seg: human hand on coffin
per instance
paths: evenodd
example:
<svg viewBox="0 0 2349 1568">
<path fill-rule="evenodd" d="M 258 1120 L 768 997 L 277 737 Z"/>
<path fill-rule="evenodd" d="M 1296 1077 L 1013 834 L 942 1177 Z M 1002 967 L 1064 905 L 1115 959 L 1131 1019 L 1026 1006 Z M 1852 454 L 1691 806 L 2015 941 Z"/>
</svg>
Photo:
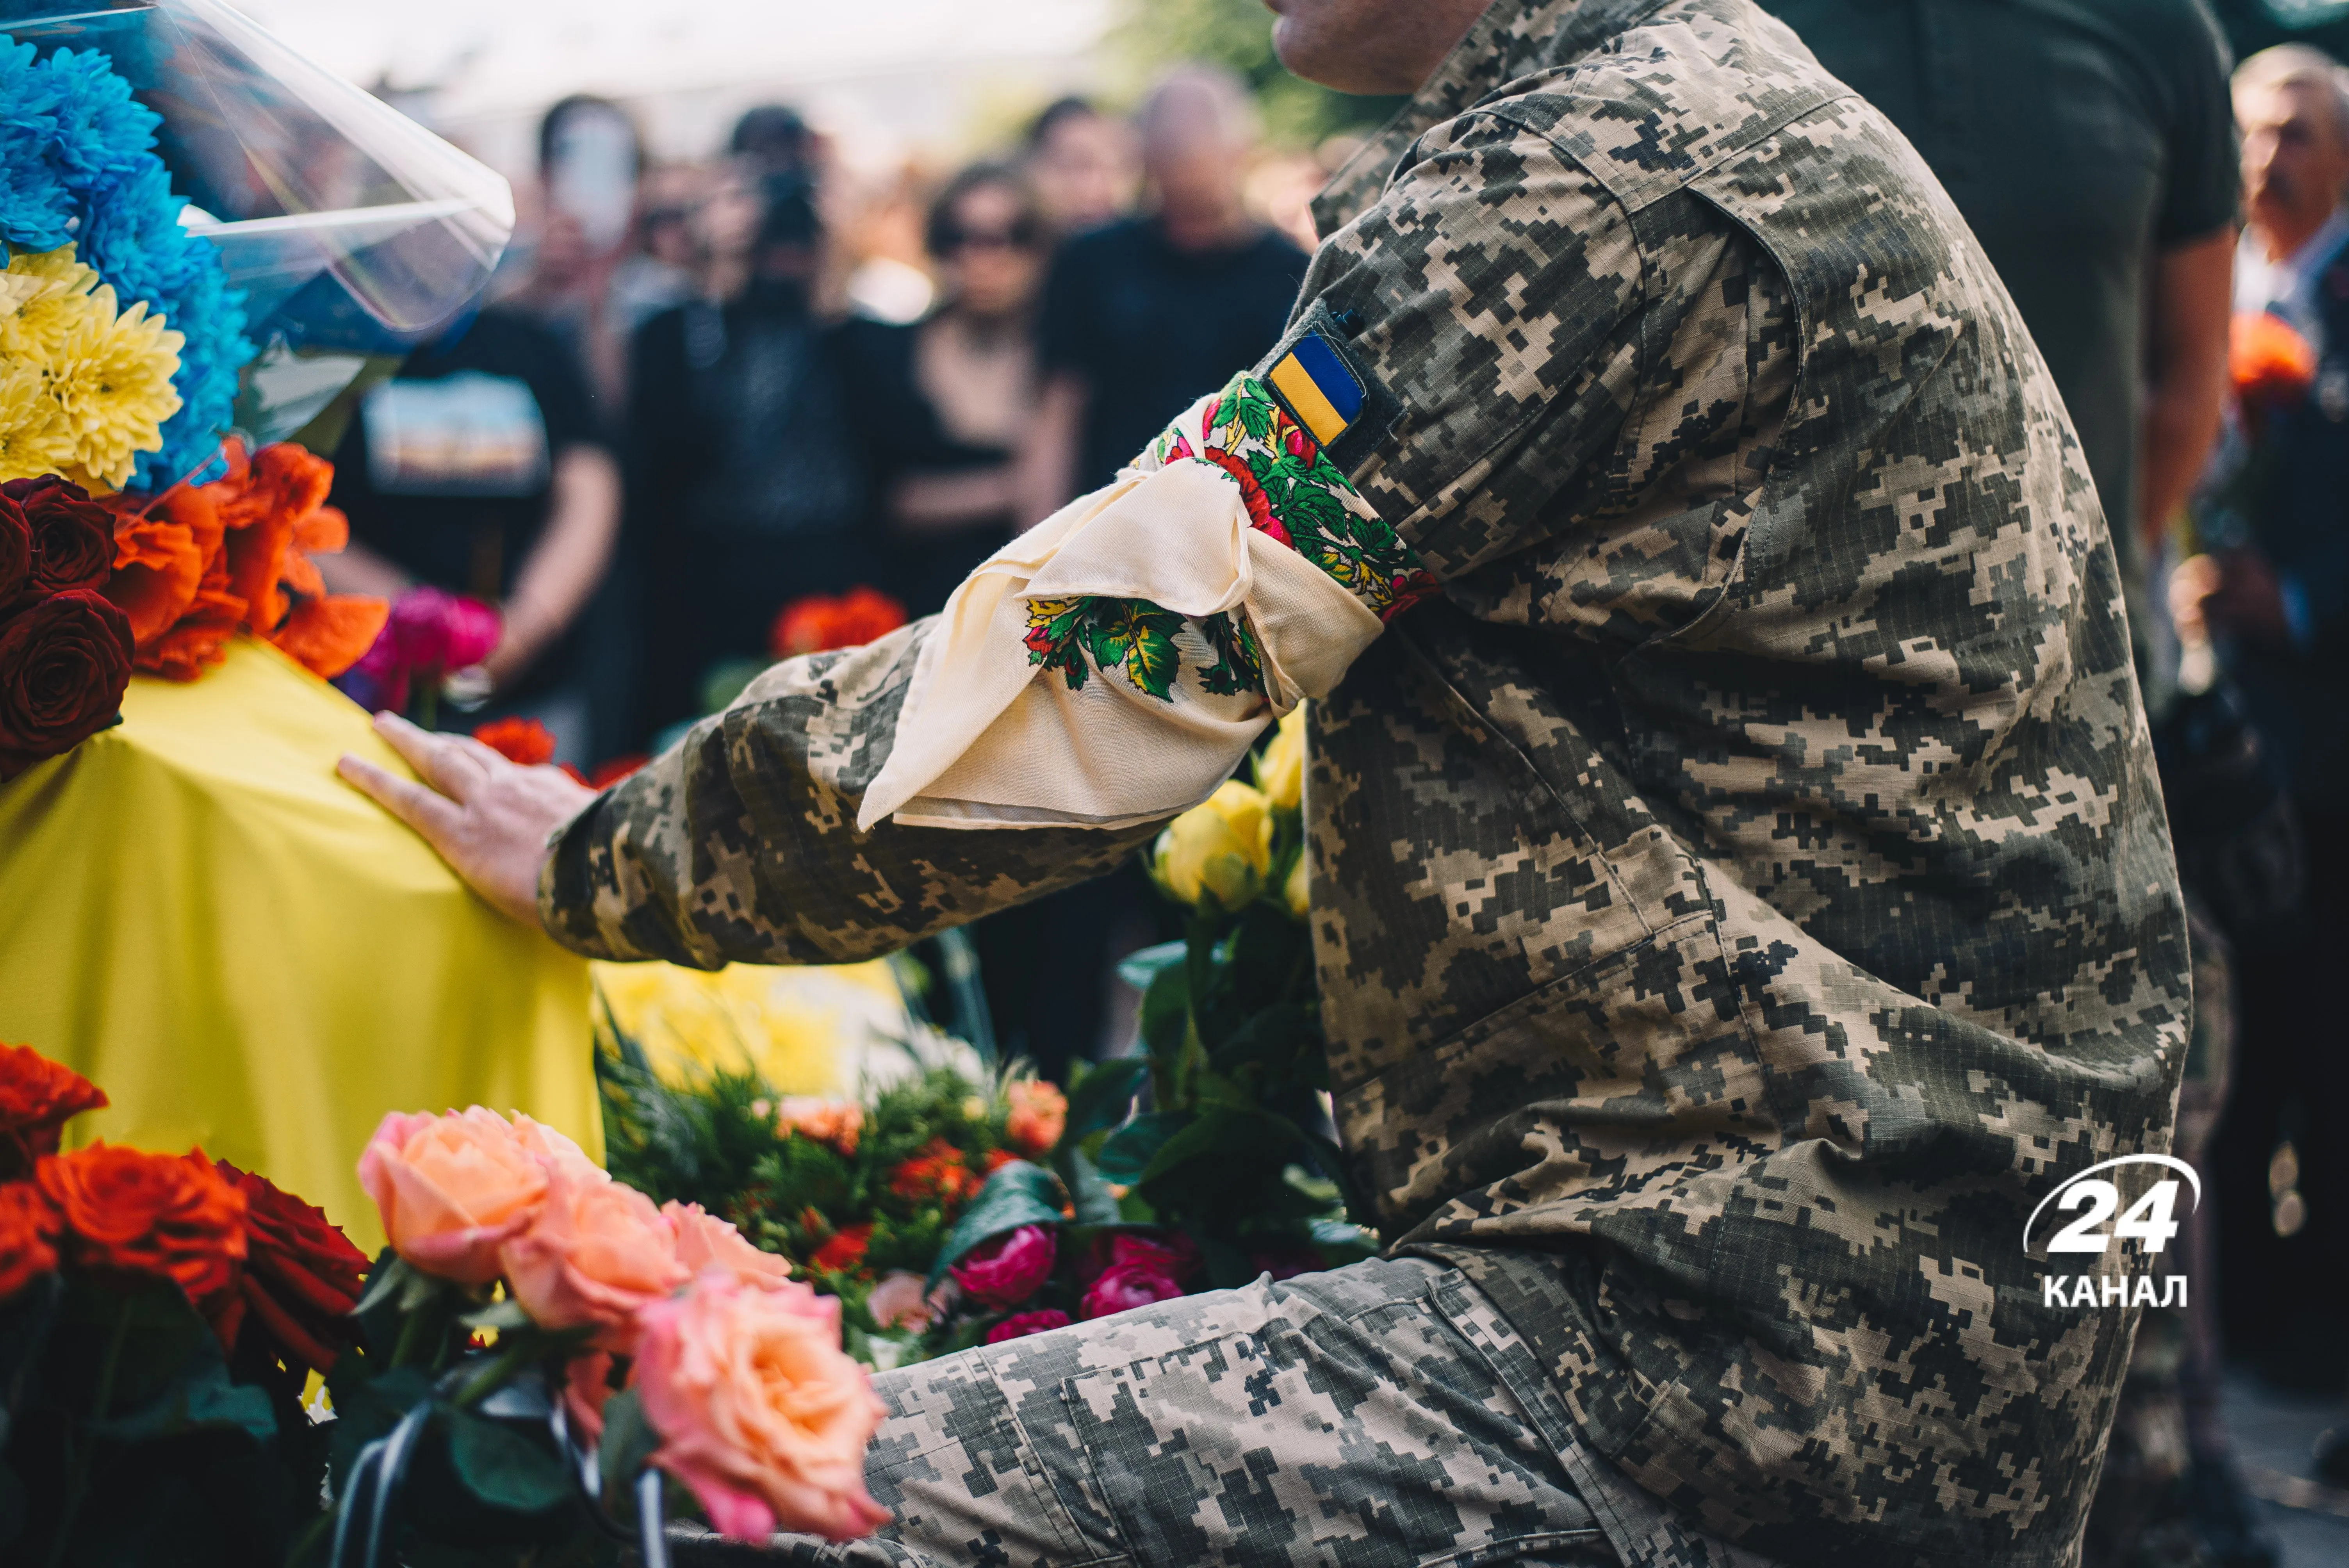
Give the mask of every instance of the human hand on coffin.
<svg viewBox="0 0 2349 1568">
<path fill-rule="evenodd" d="M 537 926 L 536 891 L 550 837 L 597 795 L 554 765 L 525 767 L 511 762 L 477 739 L 431 733 L 388 712 L 375 716 L 376 731 L 414 769 L 423 783 L 399 778 L 356 756 L 345 754 L 337 764 L 338 774 L 418 832 L 465 882 L 494 906 L 526 924 Z"/>
</svg>

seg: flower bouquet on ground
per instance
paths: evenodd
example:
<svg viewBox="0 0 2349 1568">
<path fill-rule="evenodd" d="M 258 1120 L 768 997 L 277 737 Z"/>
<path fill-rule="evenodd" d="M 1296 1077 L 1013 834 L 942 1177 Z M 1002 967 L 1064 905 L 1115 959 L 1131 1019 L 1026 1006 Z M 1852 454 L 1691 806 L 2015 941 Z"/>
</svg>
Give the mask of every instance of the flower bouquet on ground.
<svg viewBox="0 0 2349 1568">
<path fill-rule="evenodd" d="M 356 1353 L 358 1326 L 348 1315 L 361 1290 L 367 1260 L 320 1212 L 254 1174 L 193 1151 L 179 1157 L 98 1143 L 60 1154 L 63 1123 L 108 1101 L 88 1080 L 26 1047 L 0 1047 L 0 1562 L 46 1564 L 282 1563 L 319 1520 L 331 1427 L 316 1423 L 302 1403 L 307 1377 L 341 1368 Z"/>
<path fill-rule="evenodd" d="M 614 1168 L 654 1195 L 699 1203 L 792 1259 L 817 1287 L 840 1298 L 846 1346 L 862 1360 L 885 1367 L 1272 1274 L 1278 1278 L 1361 1259 L 1376 1243 L 1351 1217 L 1322 1096 L 1325 1070 L 1302 903 L 1302 717 L 1291 716 L 1257 762 L 1257 788 L 1235 781 L 1168 829 L 1153 857 L 1154 876 L 1192 912 L 1187 940 L 1136 955 L 1126 970 L 1143 989 L 1143 1054 L 1089 1067 L 1065 1093 L 1017 1069 L 998 1074 L 972 1052 L 845 1099 L 781 1099 L 753 1073 L 714 1068 L 685 1081 L 655 1074 L 633 1043 L 608 1027 L 598 1056 Z"/>
</svg>

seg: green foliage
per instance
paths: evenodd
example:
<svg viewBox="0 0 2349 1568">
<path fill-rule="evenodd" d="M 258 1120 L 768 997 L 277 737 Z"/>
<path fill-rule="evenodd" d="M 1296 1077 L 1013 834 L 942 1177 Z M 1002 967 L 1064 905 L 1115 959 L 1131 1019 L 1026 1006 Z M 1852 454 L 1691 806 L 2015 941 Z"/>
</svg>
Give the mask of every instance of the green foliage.
<svg viewBox="0 0 2349 1568">
<path fill-rule="evenodd" d="M 1331 135 L 1364 133 L 1392 116 L 1402 99 L 1340 94 L 1298 78 L 1280 66 L 1272 47 L 1272 17 L 1260 0 L 1125 0 L 1124 15 L 1112 37 L 1137 86 L 1143 86 L 1172 61 L 1194 59 L 1222 65 L 1240 75 L 1255 96 L 1265 119 L 1268 137 L 1278 144 L 1310 148 Z"/>
</svg>

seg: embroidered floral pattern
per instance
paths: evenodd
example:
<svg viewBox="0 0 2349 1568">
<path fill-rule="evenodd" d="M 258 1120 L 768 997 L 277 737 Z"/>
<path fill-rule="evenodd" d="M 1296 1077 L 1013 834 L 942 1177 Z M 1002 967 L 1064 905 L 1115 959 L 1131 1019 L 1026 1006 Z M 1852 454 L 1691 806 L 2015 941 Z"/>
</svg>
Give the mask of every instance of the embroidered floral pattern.
<svg viewBox="0 0 2349 1568">
<path fill-rule="evenodd" d="M 1195 444 L 1189 412 L 1158 438 L 1135 466 L 1152 469 L 1183 459 L 1208 462 L 1223 469 L 1237 484 L 1253 527 L 1299 552 L 1386 621 L 1433 593 L 1437 585 L 1409 545 L 1376 514 L 1257 377 L 1243 374 L 1199 409 Z M 1030 601 L 1026 641 L 1031 664 L 1061 672 L 1071 691 L 1082 689 L 1092 666 L 1122 672 L 1137 690 L 1169 702 L 1182 665 L 1177 641 L 1185 619 L 1149 602 L 1086 597 Z M 1243 613 L 1207 616 L 1197 627 L 1216 659 L 1198 673 L 1202 687 L 1214 696 L 1264 690 L 1261 644 Z"/>
</svg>

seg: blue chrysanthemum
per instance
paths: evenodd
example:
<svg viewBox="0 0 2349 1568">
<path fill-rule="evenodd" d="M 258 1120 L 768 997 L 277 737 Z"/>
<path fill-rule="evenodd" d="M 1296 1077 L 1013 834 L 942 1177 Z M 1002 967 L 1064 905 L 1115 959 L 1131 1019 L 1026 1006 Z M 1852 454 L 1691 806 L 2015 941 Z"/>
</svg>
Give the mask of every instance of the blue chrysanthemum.
<svg viewBox="0 0 2349 1568">
<path fill-rule="evenodd" d="M 216 245 L 179 224 L 185 200 L 172 193 L 167 170 L 154 150 L 160 117 L 133 98 L 129 86 L 101 54 L 61 49 L 43 60 L 30 45 L 0 46 L 0 237 L 21 249 L 49 250 L 72 241 L 80 260 L 96 269 L 124 306 L 142 301 L 184 337 L 180 367 L 173 379 L 182 407 L 163 428 L 161 450 L 140 455 L 132 484 L 150 489 L 174 483 L 211 461 L 232 417 L 240 370 L 255 351 L 244 335 L 243 294 L 228 286 Z"/>
</svg>

